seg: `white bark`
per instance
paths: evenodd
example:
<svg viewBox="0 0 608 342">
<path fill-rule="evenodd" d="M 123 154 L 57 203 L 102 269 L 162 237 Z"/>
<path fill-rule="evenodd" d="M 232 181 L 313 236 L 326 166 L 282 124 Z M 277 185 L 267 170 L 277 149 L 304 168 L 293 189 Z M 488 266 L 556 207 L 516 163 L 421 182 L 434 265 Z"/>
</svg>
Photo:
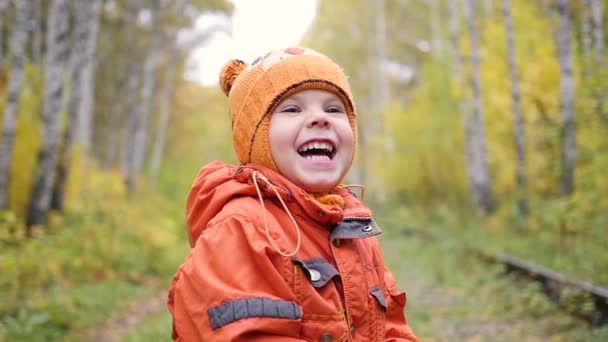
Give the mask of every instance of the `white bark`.
<svg viewBox="0 0 608 342">
<path fill-rule="evenodd" d="M 17 119 L 17 115 L 19 111 L 20 97 L 22 88 L 26 49 L 28 34 L 28 22 L 30 18 L 30 3 L 26 1 L 20 1 L 16 3 L 16 21 L 11 36 L 10 52 L 11 68 L 10 76 L 7 88 L 7 98 L 3 115 L 2 136 L 0 142 L 0 209 L 4 209 L 8 208 L 9 200 L 9 194 L 8 189 L 12 160 Z"/>
<path fill-rule="evenodd" d="M 165 147 L 166 135 L 172 107 L 172 99 L 176 80 L 175 77 L 175 70 L 177 67 L 177 58 L 179 55 L 178 51 L 175 47 L 169 54 L 169 58 L 167 64 L 167 69 L 163 87 L 160 96 L 160 115 L 157 127 L 157 131 L 151 159 L 151 177 L 154 182 L 157 179 L 163 157 Z"/>
<path fill-rule="evenodd" d="M 473 106 L 473 114 L 465 124 L 467 133 L 470 137 L 468 168 L 470 183 L 475 202 L 478 207 L 486 213 L 492 212 L 493 208 L 492 194 L 486 153 L 481 84 L 480 65 L 479 34 L 477 26 L 477 19 L 475 7 L 475 0 L 464 0 L 465 8 L 467 16 L 470 40 L 471 52 L 471 67 L 472 71 L 471 80 L 471 84 L 473 96 L 472 102 Z"/>
<path fill-rule="evenodd" d="M 90 146 L 90 121 L 93 92 L 92 75 L 94 71 L 94 54 L 99 23 L 98 19 L 101 6 L 101 0 L 91 0 L 74 2 L 75 18 L 72 41 L 70 64 L 71 76 L 71 87 L 68 110 L 69 115 L 58 161 L 57 174 L 51 201 L 51 208 L 62 211 L 64 207 L 65 188 L 70 171 L 72 147 L 73 143 L 80 143 L 86 153 Z M 87 136 L 89 140 L 82 141 L 82 136 Z"/>
<path fill-rule="evenodd" d="M 36 64 L 42 64 L 43 56 L 43 43 L 44 45 L 43 32 L 42 21 L 43 21 L 41 0 L 31 0 L 32 8 L 32 61 Z"/>
<path fill-rule="evenodd" d="M 130 124 L 128 128 L 131 148 L 131 153 L 127 161 L 127 189 L 131 193 L 137 190 L 136 178 L 143 168 L 146 152 L 146 145 L 148 118 L 150 114 L 153 102 L 153 95 L 155 90 L 156 72 L 159 59 L 160 37 L 160 33 L 156 30 L 152 30 L 145 60 L 143 66 L 141 90 L 139 101 L 131 119 Z M 156 2 L 151 10 L 151 17 L 152 27 L 155 27 L 158 16 L 158 5 Z"/>
<path fill-rule="evenodd" d="M 83 48 L 79 81 L 80 93 L 81 97 L 78 104 L 75 108 L 77 112 L 77 125 L 75 141 L 81 145 L 87 155 L 90 150 L 92 142 L 94 99 L 94 80 L 96 64 L 96 55 L 97 41 L 99 33 L 101 8 L 103 0 L 89 0 L 87 14 L 88 24 L 84 33 L 82 48 Z"/>
<path fill-rule="evenodd" d="M 3 19 L 5 18 L 5 14 L 7 11 L 9 7 L 9 0 L 0 0 L 0 66 L 1 66 L 5 63 L 4 60 L 4 50 L 3 52 L 4 41 L 3 30 L 1 29 L 3 26 Z"/>
<path fill-rule="evenodd" d="M 595 54 L 598 64 L 602 65 L 604 60 L 604 48 L 605 44 L 604 40 L 603 25 L 602 6 L 600 0 L 591 0 L 591 8 L 593 24 L 593 34 L 594 40 Z"/>
<path fill-rule="evenodd" d="M 41 128 L 42 132 L 41 149 L 38 158 L 38 164 L 35 174 L 30 205 L 27 218 L 28 233 L 31 233 L 31 227 L 42 224 L 49 208 L 53 183 L 55 175 L 60 126 L 60 117 L 65 69 L 65 65 L 68 49 L 68 18 L 69 8 L 67 0 L 50 0 L 49 5 L 49 14 L 46 39 L 45 73 L 44 77 L 45 83 L 43 99 Z"/>
<path fill-rule="evenodd" d="M 138 112 L 137 106 L 139 103 L 138 91 L 139 87 L 138 67 L 134 61 L 129 61 L 127 68 L 127 84 L 126 82 L 127 95 L 125 109 L 125 113 L 127 117 L 127 124 L 125 128 L 123 159 L 124 179 L 125 185 L 129 192 L 133 192 L 135 189 L 135 180 L 136 174 L 134 168 L 133 156 L 134 154 L 134 138 L 137 122 L 137 118 L 136 116 Z"/>
<path fill-rule="evenodd" d="M 563 133 L 561 190 L 561 195 L 568 195 L 574 192 L 574 176 L 577 153 L 575 118 L 575 86 L 573 70 L 574 60 L 573 62 L 572 40 L 571 35 L 572 29 L 569 4 L 569 0 L 558 0 L 559 25 L 558 38 L 558 56 L 560 68 L 560 93 Z"/>
<path fill-rule="evenodd" d="M 118 81 L 115 85 L 116 89 L 114 95 L 117 99 L 112 105 L 109 115 L 109 129 L 108 136 L 105 142 L 105 154 L 104 167 L 108 169 L 112 168 L 118 159 L 125 176 L 127 171 L 125 154 L 129 147 L 125 142 L 128 141 L 126 127 L 128 119 L 136 104 L 137 80 L 135 76 L 135 66 L 130 53 L 135 45 L 135 17 L 137 12 L 133 5 L 129 2 L 131 6 L 123 15 L 120 25 L 123 29 L 122 46 L 120 52 L 115 58 L 116 64 L 121 70 Z M 121 157 L 119 149 L 122 143 L 124 146 Z"/>
<path fill-rule="evenodd" d="M 504 21 L 507 50 L 507 56 L 511 85 L 512 111 L 514 126 L 514 139 L 516 151 L 516 180 L 518 197 L 518 207 L 520 214 L 526 215 L 528 211 L 528 207 L 525 170 L 525 135 L 522 108 L 520 99 L 519 74 L 514 36 L 513 22 L 511 12 L 511 0 L 503 0 L 503 17 Z"/>
</svg>

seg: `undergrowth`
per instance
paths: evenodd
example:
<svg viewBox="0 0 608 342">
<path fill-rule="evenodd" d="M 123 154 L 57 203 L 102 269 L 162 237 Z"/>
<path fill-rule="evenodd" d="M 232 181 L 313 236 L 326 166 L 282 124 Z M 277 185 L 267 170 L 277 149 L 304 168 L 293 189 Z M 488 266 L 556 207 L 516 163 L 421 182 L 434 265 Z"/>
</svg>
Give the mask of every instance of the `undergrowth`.
<svg viewBox="0 0 608 342">
<path fill-rule="evenodd" d="M 86 177 L 75 175 L 72 186 L 70 206 L 64 215 L 52 214 L 46 227 L 36 230 L 34 239 L 26 238 L 21 220 L 9 212 L 3 212 L 0 219 L 0 340 L 19 340 L 44 341 L 62 339 L 71 334 L 88 329 L 105 320 L 114 311 L 136 299 L 150 295 L 155 289 L 166 288 L 173 272 L 187 251 L 183 221 L 183 202 L 143 190 L 140 194 L 129 198 L 124 192 L 119 174 L 87 170 Z"/>
</svg>

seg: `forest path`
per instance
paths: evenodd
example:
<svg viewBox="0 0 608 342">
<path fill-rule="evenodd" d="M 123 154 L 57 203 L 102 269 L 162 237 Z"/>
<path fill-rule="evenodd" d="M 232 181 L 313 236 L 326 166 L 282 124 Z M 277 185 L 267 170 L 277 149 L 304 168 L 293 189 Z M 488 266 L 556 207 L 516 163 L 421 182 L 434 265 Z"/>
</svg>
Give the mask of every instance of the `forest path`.
<svg viewBox="0 0 608 342">
<path fill-rule="evenodd" d="M 141 322 L 148 317 L 162 310 L 166 310 L 167 294 L 167 290 L 162 290 L 155 296 L 141 299 L 130 304 L 122 310 L 116 312 L 103 324 L 97 328 L 86 333 L 86 340 L 94 342 L 117 342 L 122 341 L 122 338 L 126 336 Z M 170 337 L 171 332 L 167 331 L 167 337 Z"/>
</svg>

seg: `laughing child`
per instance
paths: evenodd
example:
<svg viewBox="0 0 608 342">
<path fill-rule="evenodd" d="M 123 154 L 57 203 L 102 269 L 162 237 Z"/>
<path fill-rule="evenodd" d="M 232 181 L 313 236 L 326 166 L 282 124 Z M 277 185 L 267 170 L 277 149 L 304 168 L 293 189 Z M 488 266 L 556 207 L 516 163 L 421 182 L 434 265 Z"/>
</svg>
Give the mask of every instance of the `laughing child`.
<svg viewBox="0 0 608 342">
<path fill-rule="evenodd" d="M 294 47 L 268 53 L 249 65 L 239 60 L 230 60 L 220 74 L 220 86 L 228 98 L 232 126 L 233 146 L 241 165 L 213 162 L 203 167 L 196 178 L 187 200 L 187 219 L 191 251 L 173 278 L 169 292 L 168 306 L 173 318 L 173 340 L 181 341 L 417 341 L 405 318 L 406 293 L 398 291 L 395 279 L 385 264 L 376 235 L 381 233 L 368 208 L 345 187 L 340 185 L 353 161 L 357 144 L 356 111 L 348 82 L 341 68 L 327 57 L 309 49 Z"/>
</svg>

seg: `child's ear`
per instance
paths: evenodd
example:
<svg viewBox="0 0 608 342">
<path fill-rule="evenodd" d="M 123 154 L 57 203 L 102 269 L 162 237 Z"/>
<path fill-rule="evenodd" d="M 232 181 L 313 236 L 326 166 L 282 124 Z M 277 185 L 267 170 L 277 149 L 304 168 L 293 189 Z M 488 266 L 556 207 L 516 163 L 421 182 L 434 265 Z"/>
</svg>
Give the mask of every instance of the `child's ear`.
<svg viewBox="0 0 608 342">
<path fill-rule="evenodd" d="M 225 64 L 220 73 L 219 83 L 222 90 L 227 97 L 234 82 L 238 76 L 248 65 L 244 61 L 236 59 L 231 59 Z"/>
</svg>

